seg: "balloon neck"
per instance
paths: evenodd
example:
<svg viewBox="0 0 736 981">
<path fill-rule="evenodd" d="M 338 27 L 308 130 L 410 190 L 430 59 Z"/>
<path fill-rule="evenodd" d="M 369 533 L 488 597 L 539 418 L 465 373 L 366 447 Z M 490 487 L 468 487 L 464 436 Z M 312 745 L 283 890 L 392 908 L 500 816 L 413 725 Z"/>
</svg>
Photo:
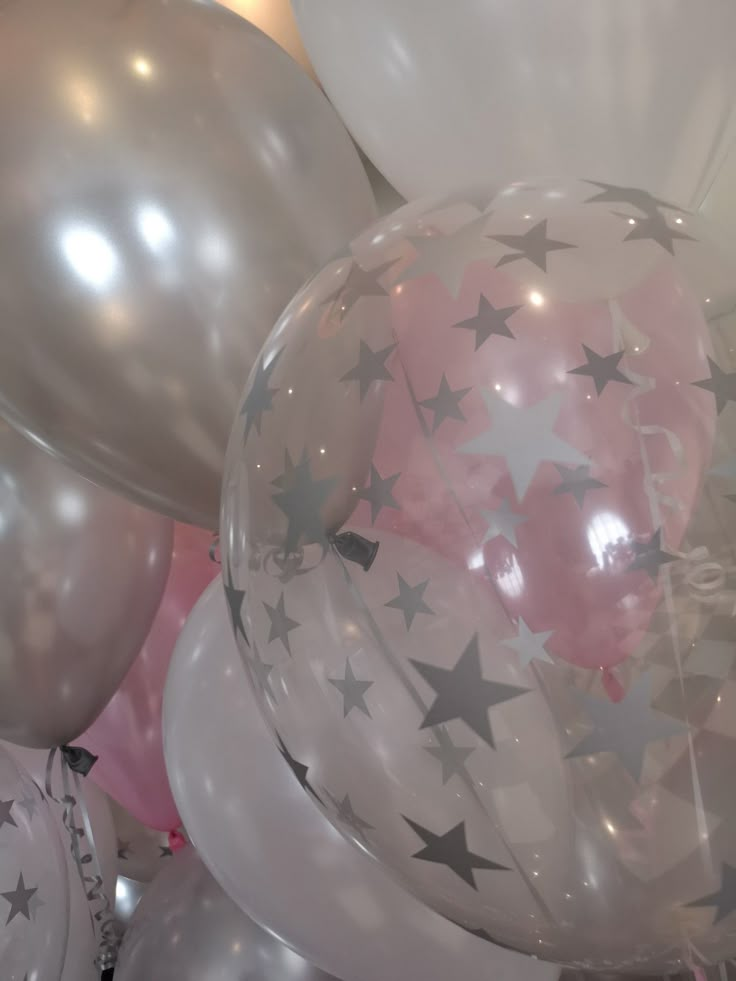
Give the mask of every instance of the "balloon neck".
<svg viewBox="0 0 736 981">
<path fill-rule="evenodd" d="M 367 572 L 375 559 L 380 543 L 376 541 L 371 541 L 352 531 L 347 531 L 335 535 L 330 538 L 330 543 L 345 560 L 353 562 L 359 565 Z"/>
<path fill-rule="evenodd" d="M 183 833 L 178 830 L 171 830 L 168 834 L 168 847 L 173 852 L 179 851 L 188 845 L 188 841 Z"/>
<path fill-rule="evenodd" d="M 61 745 L 60 750 L 61 754 L 68 766 L 70 770 L 82 776 L 87 776 L 99 757 L 82 747 L 76 746 Z"/>
</svg>

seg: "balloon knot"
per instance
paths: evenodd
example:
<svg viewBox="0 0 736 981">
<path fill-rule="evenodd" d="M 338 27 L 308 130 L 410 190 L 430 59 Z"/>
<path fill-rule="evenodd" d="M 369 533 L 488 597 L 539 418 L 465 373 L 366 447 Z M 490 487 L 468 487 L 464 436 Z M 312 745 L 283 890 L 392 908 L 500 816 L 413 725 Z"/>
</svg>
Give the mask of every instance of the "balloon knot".
<svg viewBox="0 0 736 981">
<path fill-rule="evenodd" d="M 177 852 L 188 845 L 188 840 L 182 832 L 178 830 L 171 830 L 168 834 L 168 847 L 173 852 Z"/>
<path fill-rule="evenodd" d="M 359 564 L 367 573 L 375 559 L 380 542 L 371 541 L 352 531 L 347 531 L 335 535 L 330 538 L 330 543 L 344 559 Z"/>
<path fill-rule="evenodd" d="M 74 772 L 82 776 L 87 776 L 99 757 L 82 747 L 64 745 L 60 747 L 60 751 L 69 768 Z"/>
</svg>

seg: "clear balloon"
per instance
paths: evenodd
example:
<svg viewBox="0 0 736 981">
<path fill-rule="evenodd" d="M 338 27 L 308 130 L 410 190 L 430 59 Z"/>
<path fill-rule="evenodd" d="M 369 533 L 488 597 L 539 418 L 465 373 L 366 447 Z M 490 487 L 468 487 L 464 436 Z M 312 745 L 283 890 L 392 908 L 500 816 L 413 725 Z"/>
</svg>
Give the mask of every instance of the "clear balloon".
<svg viewBox="0 0 736 981">
<path fill-rule="evenodd" d="M 169 789 L 162 749 L 161 710 L 166 673 L 176 640 L 192 607 L 220 567 L 209 558 L 211 535 L 198 529 L 177 523 L 168 580 L 155 618 L 141 650 L 125 678 L 101 714 L 81 738 L 79 743 L 99 757 L 91 773 L 91 778 L 143 824 L 164 831 L 174 830 L 181 823 Z"/>
<path fill-rule="evenodd" d="M 680 971 L 696 958 L 713 963 L 736 952 L 736 802 L 728 778 L 734 747 L 729 721 L 736 588 L 734 482 L 736 471 L 736 268 L 703 221 L 642 191 L 584 181 L 538 180 L 409 204 L 367 231 L 296 296 L 260 355 L 275 394 L 258 431 L 248 424 L 261 377 L 254 371 L 229 446 L 223 501 L 223 568 L 235 633 L 269 723 L 336 821 L 346 795 L 364 823 L 360 842 L 435 909 L 514 948 L 589 970 Z M 373 446 L 362 462 L 341 452 L 344 445 Z"/>
<path fill-rule="evenodd" d="M 30 775 L 18 765 L 4 748 L 0 747 L 0 975 L 4 981 L 59 981 L 64 966 L 69 920 L 69 889 L 63 850 L 48 803 Z"/>
<path fill-rule="evenodd" d="M 326 98 L 289 57 L 256 28 L 215 4 L 184 0 L 67 0 L 25 0 L 3 5 L 0 47 L 0 90 L 13 94 L 4 113 L 0 181 L 6 190 L 0 203 L 0 312 L 3 358 L 0 367 L 0 413 L 80 472 L 156 510 L 191 523 L 216 529 L 225 445 L 240 390 L 267 333 L 300 284 L 374 216 L 372 193 L 352 142 Z"/>
<path fill-rule="evenodd" d="M 556 981 L 557 968 L 493 946 L 485 934 L 472 935 L 433 912 L 399 887 L 379 865 L 349 845 L 319 812 L 295 778 L 305 779 L 298 762 L 287 768 L 259 715 L 258 703 L 247 682 L 231 633 L 220 581 L 212 583 L 194 609 L 177 644 L 166 685 L 164 704 L 165 753 L 172 789 L 192 841 L 215 878 L 243 910 L 314 963 L 350 981 L 444 981 L 453 976 L 469 981 Z M 363 839 L 362 813 L 355 797 L 329 797 L 321 785 L 306 783 L 322 801 L 341 814 L 340 831 Z M 249 662 L 251 671 L 267 685 L 270 672 L 267 652 Z M 317 643 L 328 641 L 327 629 Z"/>
<path fill-rule="evenodd" d="M 209 873 L 194 849 L 188 848 L 175 858 L 169 869 L 159 875 L 148 889 L 134 915 L 124 942 L 115 974 L 117 981 L 142 981 L 154 978 L 158 981 L 201 981 L 205 978 L 231 981 L 334 981 L 250 920 L 226 894 Z"/>
<path fill-rule="evenodd" d="M 466 0 L 461 6 L 430 0 L 293 0 L 303 40 L 320 81 L 358 143 L 393 185 L 407 198 L 442 193 L 493 174 L 502 180 L 547 173 L 573 174 L 635 186 L 648 186 L 684 205 L 697 205 L 705 194 L 734 135 L 731 109 L 736 85 L 732 44 L 736 31 L 736 8 L 726 0 L 669 0 L 663 4 L 624 0 L 613 3 L 562 0 L 550 5 L 531 0 Z"/>
<path fill-rule="evenodd" d="M 87 481 L 0 422 L 0 577 L 4 586 L 0 598 L 0 738 L 31 747 L 51 747 L 71 742 L 91 724 L 117 688 L 142 644 L 154 618 L 168 574 L 173 532 L 172 521 L 135 506 Z"/>
<path fill-rule="evenodd" d="M 110 803 L 117 840 L 117 869 L 118 875 L 137 882 L 148 883 L 169 865 L 175 850 L 171 846 L 170 835 L 145 826 L 112 799 Z"/>
<path fill-rule="evenodd" d="M 69 924 L 68 939 L 61 981 L 98 981 L 100 972 L 95 963 L 99 953 L 99 947 L 89 904 L 70 845 L 70 833 L 64 822 L 65 805 L 48 800 L 59 840 L 66 855 L 69 911 Z M 102 875 L 104 892 L 112 904 L 115 898 L 116 870 L 116 837 L 107 797 L 86 778 L 82 783 L 82 795 L 94 837 L 94 848 Z M 29 749 L 6 743 L 1 747 L 8 752 L 19 765 L 24 767 L 38 787 L 46 787 L 48 751 Z M 75 827 L 79 830 L 80 854 L 91 853 L 91 846 L 87 839 L 79 799 L 72 810 Z M 52 793 L 60 799 L 63 795 L 63 785 L 60 772 L 60 757 L 56 755 L 50 776 Z"/>
</svg>

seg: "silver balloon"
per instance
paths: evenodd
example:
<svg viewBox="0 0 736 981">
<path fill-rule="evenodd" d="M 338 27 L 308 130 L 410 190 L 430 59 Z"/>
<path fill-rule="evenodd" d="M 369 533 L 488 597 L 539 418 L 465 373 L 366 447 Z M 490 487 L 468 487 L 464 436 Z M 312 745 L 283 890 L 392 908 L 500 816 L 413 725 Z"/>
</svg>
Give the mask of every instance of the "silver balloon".
<svg viewBox="0 0 736 981">
<path fill-rule="evenodd" d="M 310 964 L 248 918 L 225 893 L 210 874 L 193 848 L 189 847 L 176 855 L 170 868 L 160 874 L 149 887 L 134 915 L 123 943 L 115 973 L 116 981 L 201 981 L 205 978 L 222 981 L 330 981 L 330 977 Z"/>
<path fill-rule="evenodd" d="M 172 790 L 189 835 L 211 872 L 243 910 L 317 965 L 350 981 L 446 981 L 451 977 L 473 981 L 556 981 L 557 967 L 496 947 L 486 933 L 475 936 L 429 909 L 395 883 L 381 866 L 351 846 L 323 816 L 295 777 L 303 773 L 296 762 L 292 773 L 270 738 L 247 680 L 230 630 L 220 581 L 211 583 L 193 610 L 177 643 L 165 689 L 163 726 L 166 762 Z M 322 786 L 306 782 L 316 796 L 341 812 L 340 830 L 359 839 L 365 829 L 356 798 L 329 798 Z M 249 661 L 250 669 L 266 684 L 270 673 L 269 657 L 259 652 Z"/>
<path fill-rule="evenodd" d="M 168 574 L 173 538 L 173 523 L 97 487 L 32 444 L 5 423 L 0 423 L 0 576 L 3 586 L 0 596 L 0 738 L 29 747 L 49 747 L 68 743 L 87 729 L 115 691 L 143 643 L 157 609 Z"/>
<path fill-rule="evenodd" d="M 268 330 L 301 283 L 374 216 L 372 193 L 353 145 L 329 102 L 299 67 L 264 34 L 228 10 L 190 0 L 24 0 L 3 4 L 0 13 L 0 89 L 9 95 L 2 116 L 0 231 L 0 412 L 82 473 L 154 509 L 214 529 L 217 523 L 225 444 L 240 391 Z"/>
<path fill-rule="evenodd" d="M 261 352 L 274 396 L 257 431 L 250 425 L 260 378 L 254 372 L 231 438 L 224 488 L 221 536 L 224 576 L 237 640 L 267 720 L 336 825 L 344 824 L 346 798 L 361 822 L 352 836 L 436 910 L 517 949 L 588 970 L 669 973 L 736 955 L 736 797 L 730 777 L 734 752 L 736 561 L 736 266 L 705 221 L 641 189 L 568 179 L 540 178 L 503 187 L 486 186 L 409 204 L 365 231 L 294 298 Z M 346 457 L 343 446 L 373 445 L 368 458 Z"/>
<path fill-rule="evenodd" d="M 0 747 L 0 977 L 5 981 L 59 981 L 64 966 L 69 922 L 69 897 L 66 867 L 62 845 L 47 801 L 30 775 L 16 763 L 4 748 Z"/>
</svg>

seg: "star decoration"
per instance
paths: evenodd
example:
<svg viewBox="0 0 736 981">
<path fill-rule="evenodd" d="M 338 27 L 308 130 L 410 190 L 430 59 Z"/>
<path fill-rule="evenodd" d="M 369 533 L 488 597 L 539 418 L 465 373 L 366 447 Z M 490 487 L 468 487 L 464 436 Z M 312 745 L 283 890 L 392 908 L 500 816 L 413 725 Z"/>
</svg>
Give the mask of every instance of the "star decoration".
<svg viewBox="0 0 736 981">
<path fill-rule="evenodd" d="M 280 640 L 287 652 L 291 656 L 289 633 L 302 625 L 288 616 L 285 610 L 285 594 L 283 589 L 275 607 L 263 601 L 263 603 L 270 620 L 270 630 L 268 638 L 268 644 L 277 639 Z"/>
<path fill-rule="evenodd" d="M 484 928 L 473 928 L 451 918 L 444 916 L 445 919 L 457 926 L 466 932 L 483 940 L 503 948 L 517 953 L 519 949 L 503 943 L 496 938 L 491 936 Z"/>
<path fill-rule="evenodd" d="M 503 457 L 509 470 L 517 498 L 520 502 L 529 488 L 539 464 L 545 461 L 560 462 L 572 465 L 591 464 L 588 458 L 553 432 L 561 406 L 559 393 L 527 407 L 514 406 L 488 390 L 480 390 L 492 423 L 487 430 L 458 448 L 461 453 Z"/>
<path fill-rule="evenodd" d="M 507 324 L 508 319 L 521 309 L 523 305 L 517 305 L 504 308 L 495 308 L 482 293 L 478 305 L 478 311 L 476 315 L 452 325 L 455 328 L 475 331 L 475 352 L 479 349 L 491 335 L 497 335 L 515 339 Z"/>
<path fill-rule="evenodd" d="M 394 343 L 374 352 L 361 338 L 359 349 L 358 364 L 340 378 L 340 381 L 358 381 L 360 401 L 362 402 L 372 383 L 379 381 L 393 381 L 393 377 L 385 366 L 386 358 L 393 352 L 397 345 Z"/>
<path fill-rule="evenodd" d="M 118 839 L 117 844 L 117 856 L 119 860 L 129 860 L 129 853 L 132 847 L 130 842 Z"/>
<path fill-rule="evenodd" d="M 432 432 L 436 431 L 439 425 L 447 418 L 465 422 L 465 417 L 459 406 L 459 402 L 470 392 L 471 388 L 452 390 L 448 383 L 445 373 L 443 373 L 437 394 L 418 403 L 421 406 L 434 413 Z"/>
<path fill-rule="evenodd" d="M 368 486 L 364 488 L 358 493 L 358 497 L 370 503 L 371 509 L 371 525 L 375 521 L 382 508 L 386 507 L 401 510 L 393 495 L 394 485 L 401 475 L 399 472 L 385 478 L 382 477 L 372 462 L 370 468 L 370 481 Z"/>
<path fill-rule="evenodd" d="M 534 660 L 552 663 L 552 659 L 546 650 L 544 646 L 554 631 L 544 631 L 535 633 L 531 630 L 521 616 L 518 621 L 518 635 L 514 638 L 502 641 L 502 645 L 515 651 L 518 655 L 522 666 L 526 667 Z"/>
<path fill-rule="evenodd" d="M 405 282 L 426 275 L 435 274 L 451 295 L 457 298 L 467 268 L 475 261 L 491 258 L 493 249 L 482 234 L 490 215 L 484 214 L 462 226 L 452 233 L 415 237 L 409 239 L 417 252 L 417 257 L 402 273 L 397 282 Z"/>
<path fill-rule="evenodd" d="M 289 766 L 302 788 L 308 792 L 322 805 L 323 802 L 309 782 L 308 777 L 308 772 L 309 768 L 292 757 L 285 745 L 280 735 L 276 733 L 280 751 L 282 756 Z"/>
<path fill-rule="evenodd" d="M 708 356 L 708 362 L 711 373 L 711 378 L 693 382 L 692 384 L 710 392 L 715 396 L 717 413 L 721 413 L 729 401 L 736 401 L 736 372 L 725 372 Z"/>
<path fill-rule="evenodd" d="M 652 711 L 650 706 L 652 683 L 651 674 L 643 674 L 633 685 L 621 701 L 613 702 L 606 698 L 598 698 L 585 692 L 576 692 L 595 728 L 565 758 L 595 755 L 604 752 L 615 753 L 623 766 L 636 782 L 640 780 L 645 753 L 649 743 L 665 739 L 687 731 L 687 725 Z"/>
<path fill-rule="evenodd" d="M 16 822 L 11 814 L 11 810 L 15 801 L 13 800 L 5 800 L 7 801 L 0 800 L 0 829 L 6 824 L 17 827 Z"/>
<path fill-rule="evenodd" d="M 326 536 L 321 510 L 337 481 L 334 477 L 316 480 L 312 477 L 310 460 L 305 449 L 298 464 L 293 465 L 272 483 L 281 488 L 272 498 L 273 502 L 289 518 L 284 545 L 284 549 L 287 554 L 292 553 L 304 537 L 311 541 L 324 541 Z"/>
<path fill-rule="evenodd" d="M 249 641 L 242 618 L 242 606 L 246 591 L 235 588 L 229 561 L 226 568 L 227 574 L 227 578 L 223 578 L 223 584 L 233 631 L 237 640 L 238 631 L 240 631 L 247 645 L 249 645 Z"/>
<path fill-rule="evenodd" d="M 645 218 L 635 218 L 636 223 L 625 237 L 623 241 L 644 240 L 653 240 L 673 256 L 674 254 L 674 240 L 681 240 L 696 241 L 693 237 L 669 226 L 665 218 L 658 212 L 650 212 Z"/>
<path fill-rule="evenodd" d="M 481 544 L 483 544 L 500 536 L 505 538 L 514 548 L 518 547 L 515 528 L 528 520 L 526 516 L 518 514 L 512 511 L 510 501 L 504 498 L 499 506 L 494 510 L 481 509 L 480 512 L 487 525 L 487 529 Z"/>
<path fill-rule="evenodd" d="M 605 488 L 607 484 L 590 477 L 590 466 L 582 465 L 575 468 L 569 468 L 563 465 L 555 464 L 562 482 L 554 488 L 553 493 L 557 495 L 568 493 L 573 496 L 579 508 L 582 509 L 586 493 L 591 490 Z"/>
<path fill-rule="evenodd" d="M 349 795 L 345 794 L 341 801 L 340 801 L 327 791 L 327 795 L 335 808 L 335 815 L 339 821 L 351 828 L 359 838 L 365 840 L 365 831 L 374 830 L 374 826 L 361 818 L 356 814 L 351 801 Z"/>
<path fill-rule="evenodd" d="M 365 702 L 365 692 L 373 685 L 372 681 L 361 680 L 356 678 L 348 658 L 345 664 L 344 679 L 327 678 L 328 682 L 334 686 L 341 694 L 343 698 L 343 717 L 346 717 L 353 708 L 357 708 L 371 719 L 371 714 Z"/>
<path fill-rule="evenodd" d="M 562 242 L 547 238 L 547 218 L 532 226 L 527 232 L 521 234 L 491 235 L 494 240 L 517 251 L 505 255 L 497 262 L 496 267 L 522 259 L 526 259 L 545 272 L 547 271 L 547 253 L 555 251 L 576 248 L 573 244 Z"/>
<path fill-rule="evenodd" d="M 670 203 L 654 197 L 646 191 L 636 188 L 620 186 L 597 181 L 588 180 L 584 182 L 597 186 L 603 190 L 588 199 L 583 203 L 608 203 L 629 204 L 641 211 L 646 215 L 656 213 L 659 207 L 677 211 L 681 211 L 681 209 Z"/>
<path fill-rule="evenodd" d="M 334 302 L 338 304 L 340 309 L 340 319 L 344 320 L 358 301 L 363 297 L 374 296 L 389 296 L 389 291 L 378 281 L 398 260 L 394 259 L 369 270 L 364 270 L 354 259 L 344 283 L 323 301 L 324 304 Z"/>
<path fill-rule="evenodd" d="M 402 611 L 407 631 L 411 628 L 415 616 L 420 613 L 434 615 L 434 612 L 423 599 L 423 595 L 429 583 L 429 579 L 423 581 L 414 586 L 410 586 L 402 576 L 397 573 L 399 595 L 384 604 L 387 607 Z"/>
<path fill-rule="evenodd" d="M 716 924 L 736 910 L 736 868 L 728 863 L 721 862 L 721 884 L 719 889 L 699 899 L 686 904 L 687 907 L 716 907 L 716 913 L 712 923 Z"/>
<path fill-rule="evenodd" d="M 425 681 L 435 691 L 436 696 L 426 715 L 420 728 L 436 725 L 455 719 L 461 719 L 477 735 L 495 749 L 495 745 L 489 719 L 489 708 L 528 692 L 527 689 L 491 681 L 482 677 L 477 633 L 471 639 L 452 669 L 432 665 L 410 658 L 412 664 Z"/>
<path fill-rule="evenodd" d="M 29 795 L 24 797 L 18 801 L 18 805 L 25 810 L 25 811 L 30 822 L 37 812 L 38 804 L 34 797 Z"/>
<path fill-rule="evenodd" d="M 568 371 L 567 374 L 583 375 L 591 377 L 595 385 L 596 393 L 599 397 L 609 382 L 619 382 L 627 384 L 634 384 L 617 367 L 625 352 L 623 351 L 604 356 L 598 354 L 586 345 L 582 345 L 586 358 L 586 363 Z"/>
<path fill-rule="evenodd" d="M 677 560 L 677 556 L 672 555 L 661 549 L 661 527 L 652 536 L 649 542 L 643 543 L 633 541 L 632 547 L 636 556 L 632 563 L 627 567 L 627 571 L 645 570 L 653 581 L 656 581 L 661 566 Z"/>
<path fill-rule="evenodd" d="M 173 857 L 173 851 L 170 847 L 166 846 L 159 846 L 160 854 L 159 858 Z"/>
<path fill-rule="evenodd" d="M 250 670 L 258 688 L 264 695 L 268 695 L 275 702 L 275 696 L 269 680 L 274 665 L 263 661 L 255 643 L 252 648 L 252 656 L 246 659 L 247 666 Z"/>
<path fill-rule="evenodd" d="M 469 778 L 464 764 L 469 755 L 473 752 L 475 747 L 467 747 L 455 745 L 447 734 L 437 747 L 432 746 L 424 747 L 425 751 L 440 762 L 442 770 L 442 784 L 446 784 L 452 776 L 457 775 L 463 778 Z"/>
<path fill-rule="evenodd" d="M 37 888 L 26 888 L 22 873 L 20 873 L 15 890 L 1 893 L 0 894 L 10 905 L 10 910 L 6 922 L 7 926 L 18 915 L 23 915 L 26 919 L 30 921 L 30 917 L 29 901 L 37 891 Z"/>
<path fill-rule="evenodd" d="M 254 370 L 254 376 L 240 411 L 240 415 L 245 415 L 245 424 L 244 441 L 247 441 L 252 426 L 254 426 L 259 436 L 263 412 L 273 410 L 273 398 L 279 389 L 269 387 L 270 377 L 283 351 L 283 347 L 271 357 L 268 364 L 264 366 L 265 356 L 260 357 Z"/>
<path fill-rule="evenodd" d="M 468 850 L 464 820 L 460 822 L 444 834 L 436 834 L 403 815 L 405 821 L 424 843 L 424 847 L 410 857 L 430 862 L 445 865 L 470 886 L 477 891 L 474 870 L 510 870 L 506 867 Z"/>
</svg>

